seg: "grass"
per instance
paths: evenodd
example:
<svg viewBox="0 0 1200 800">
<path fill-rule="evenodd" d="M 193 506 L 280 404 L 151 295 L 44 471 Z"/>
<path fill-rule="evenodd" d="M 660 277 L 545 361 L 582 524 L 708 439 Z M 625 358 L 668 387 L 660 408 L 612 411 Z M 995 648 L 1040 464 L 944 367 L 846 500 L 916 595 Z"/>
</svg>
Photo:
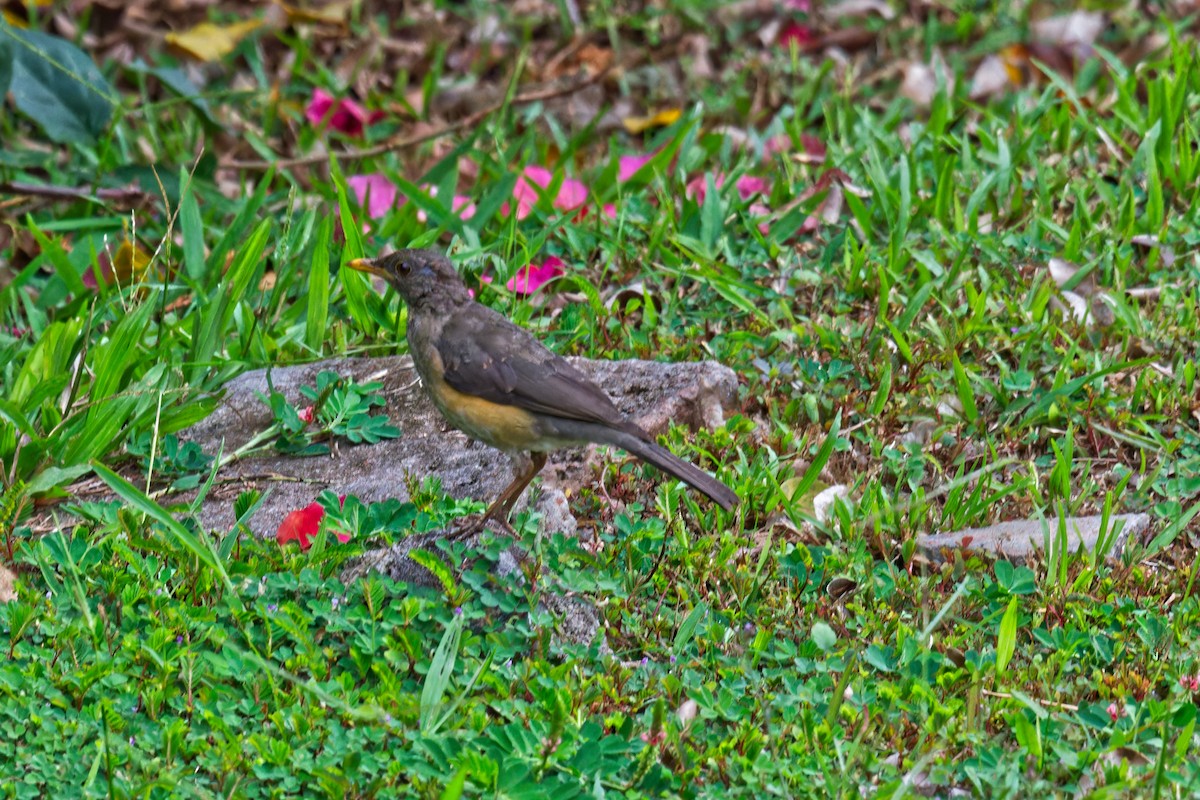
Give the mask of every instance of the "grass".
<svg viewBox="0 0 1200 800">
<path fill-rule="evenodd" d="M 30 118 L 5 113 L 0 180 L 76 185 L 142 179 L 151 203 L 131 213 L 94 200 L 22 203 L 0 255 L 7 284 L 0 288 L 0 552 L 19 575 L 17 600 L 0 606 L 9 659 L 0 668 L 0 792 L 7 796 L 793 797 L 968 793 L 993 797 L 1193 795 L 1200 783 L 1194 757 L 1200 616 L 1195 590 L 1198 474 L 1195 119 L 1200 73 L 1182 22 L 1162 51 L 1131 64 L 1113 55 L 1149 32 L 1116 13 L 1097 54 L 1070 76 L 1028 81 L 984 100 L 968 96 L 972 64 L 1001 47 L 1014 10 L 963 6 L 952 20 L 865 22 L 889 62 L 943 50 L 956 79 L 923 110 L 896 93 L 897 78 L 836 70 L 828 60 L 764 47 L 738 22 L 721 35 L 720 80 L 682 76 L 686 100 L 678 121 L 633 136 L 566 124 L 552 101 L 516 102 L 447 141 L 324 166 L 218 170 L 207 116 L 236 112 L 258 157 L 361 144 L 302 119 L 312 81 L 343 94 L 310 34 L 282 34 L 296 57 L 278 94 L 217 79 L 199 101 L 181 102 L 143 72 L 117 82 L 125 109 L 96 141 L 47 150 Z M 248 535 L 258 497 L 239 497 L 233 530 L 205 530 L 160 489 L 207 486 L 216 454 L 189 451 L 175 436 L 211 411 L 230 378 L 262 365 L 402 351 L 404 305 L 340 266 L 387 243 L 449 248 L 480 296 L 566 355 L 722 360 L 739 374 L 739 398 L 723 428 L 667 433 L 672 450 L 720 472 L 744 499 L 731 516 L 634 464 L 616 463 L 602 477 L 620 512 L 590 486 L 572 500 L 577 517 L 596 523 L 596 543 L 535 534 L 535 520 L 518 520 L 523 570 L 502 577 L 494 567 L 508 541 L 486 541 L 476 554 L 446 543 L 419 556 L 441 582 L 436 591 L 373 577 L 345 586 L 336 579 L 349 557 L 439 526 L 474 506 L 445 497 L 435 483 L 414 484 L 411 501 L 370 505 L 326 495 L 324 533 L 307 553 Z M 961 553 L 935 564 L 916 548 L 916 535 L 1026 517 L 1149 512 L 1152 533 L 1115 559 L 1065 552 L 1053 531 L 1045 555 L 1023 566 Z M 587 12 L 601 46 L 665 45 L 664 18 L 696 34 L 717 11 L 703 3 L 674 2 L 657 18 L 597 4 Z M 442 50 L 422 74 L 400 72 L 369 101 L 392 112 L 366 132 L 368 144 L 407 130 L 397 112 L 418 86 L 427 109 L 454 76 Z M 551 595 L 594 605 L 610 652 L 559 638 Z M 345 177 L 379 171 L 409 200 L 368 222 Z M 564 259 L 567 273 L 531 298 L 504 289 L 509 276 L 551 253 Z M 556 172 L 528 217 L 507 213 L 520 168 L 536 163 Z M 228 56 L 229 74 L 274 75 L 275 41 L 266 33 Z M 653 89 L 653 60 L 642 59 L 619 87 L 653 112 L 679 98 Z M 1108 325 L 1063 313 L 1064 291 L 1092 283 L 1112 316 Z M 833 482 L 852 487 L 827 521 L 809 525 L 812 496 Z M 527 64 L 544 65 L 537 34 L 501 13 Z M 569 177 L 587 185 L 587 213 L 552 202 Z M 783 156 L 737 144 L 752 119 L 752 142 L 788 136 Z M 619 180 L 619 155 L 656 154 L 630 180 Z M 1084 269 L 1060 287 L 1046 265 L 1058 257 Z M 767 178 L 764 197 L 741 197 L 737 180 Z M 97 477 L 116 500 L 98 502 L 79 488 Z M 477 211 L 462 221 L 447 202 L 466 193 Z M 826 147 L 823 163 L 809 156 L 803 135 Z M 350 29 L 366 38 L 369 10 Z"/>
</svg>

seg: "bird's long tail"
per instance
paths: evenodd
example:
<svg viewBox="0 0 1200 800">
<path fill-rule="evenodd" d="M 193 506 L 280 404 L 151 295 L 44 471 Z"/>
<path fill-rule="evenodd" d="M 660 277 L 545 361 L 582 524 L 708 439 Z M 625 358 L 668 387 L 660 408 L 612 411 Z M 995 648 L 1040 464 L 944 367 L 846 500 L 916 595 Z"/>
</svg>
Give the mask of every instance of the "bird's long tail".
<svg viewBox="0 0 1200 800">
<path fill-rule="evenodd" d="M 603 433 L 592 440 L 617 446 L 686 483 L 694 489 L 704 494 L 726 510 L 731 510 L 738 505 L 740 498 L 730 487 L 694 465 L 679 458 L 665 448 L 652 441 L 642 438 L 631 432 L 609 428 L 602 428 Z"/>
</svg>

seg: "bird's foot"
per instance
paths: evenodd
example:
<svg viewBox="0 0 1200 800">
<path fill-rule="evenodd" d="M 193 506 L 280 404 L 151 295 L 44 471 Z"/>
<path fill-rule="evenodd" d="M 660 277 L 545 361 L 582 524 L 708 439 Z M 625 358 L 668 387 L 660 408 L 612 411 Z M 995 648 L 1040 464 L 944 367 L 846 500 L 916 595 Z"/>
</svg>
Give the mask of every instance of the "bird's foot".
<svg viewBox="0 0 1200 800">
<path fill-rule="evenodd" d="M 447 539 L 451 541 L 462 541 L 478 534 L 486 528 L 489 520 L 499 526 L 505 534 L 516 536 L 516 531 L 504 520 L 493 517 L 489 518 L 485 513 L 484 515 L 473 515 L 461 518 L 449 529 Z"/>
</svg>

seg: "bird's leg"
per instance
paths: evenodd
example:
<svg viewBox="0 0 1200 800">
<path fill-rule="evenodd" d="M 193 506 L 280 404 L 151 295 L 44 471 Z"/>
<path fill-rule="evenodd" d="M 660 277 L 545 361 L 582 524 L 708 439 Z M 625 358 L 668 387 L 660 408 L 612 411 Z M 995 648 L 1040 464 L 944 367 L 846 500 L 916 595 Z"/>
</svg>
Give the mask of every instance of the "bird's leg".
<svg viewBox="0 0 1200 800">
<path fill-rule="evenodd" d="M 456 538 L 463 537 L 479 532 L 486 524 L 488 520 L 495 520 L 511 531 L 507 519 L 512 508 L 532 479 L 542 470 L 547 460 L 547 455 L 542 452 L 530 452 L 530 465 L 517 475 L 507 488 L 502 492 L 479 519 L 456 533 Z"/>
</svg>

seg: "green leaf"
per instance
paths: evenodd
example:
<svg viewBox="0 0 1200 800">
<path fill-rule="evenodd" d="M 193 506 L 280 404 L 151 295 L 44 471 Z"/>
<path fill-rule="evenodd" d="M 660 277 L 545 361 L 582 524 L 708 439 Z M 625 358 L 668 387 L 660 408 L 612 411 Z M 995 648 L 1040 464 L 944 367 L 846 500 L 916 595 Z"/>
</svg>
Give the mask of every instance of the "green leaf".
<svg viewBox="0 0 1200 800">
<path fill-rule="evenodd" d="M 410 551 L 408 555 L 411 560 L 430 571 L 440 582 L 444 590 L 448 593 L 454 589 L 454 580 L 448 566 L 436 555 L 426 550 L 415 548 Z"/>
<path fill-rule="evenodd" d="M 40 472 L 28 483 L 26 490 L 30 495 L 46 491 L 59 486 L 66 486 L 85 474 L 91 471 L 91 466 L 86 464 L 78 464 L 68 467 L 50 466 Z"/>
<path fill-rule="evenodd" d="M 331 244 L 333 217 L 324 214 L 318 227 L 311 260 L 306 298 L 305 345 L 315 353 L 320 354 L 326 331 L 328 316 L 330 260 L 329 256 Z"/>
<path fill-rule="evenodd" d="M 207 535 L 197 536 L 176 520 L 161 506 L 136 487 L 102 464 L 94 462 L 92 466 L 97 475 L 122 499 L 132 507 L 161 524 L 172 541 L 193 554 L 202 563 L 214 572 L 225 588 L 230 603 L 239 609 L 243 607 L 229 576 L 213 544 Z"/>
<path fill-rule="evenodd" d="M 206 270 L 203 235 L 204 229 L 192 182 L 186 172 L 181 167 L 181 193 L 179 207 L 179 222 L 183 245 L 183 266 L 188 277 L 202 285 Z"/>
<path fill-rule="evenodd" d="M 971 424 L 977 424 L 979 415 L 974 399 L 974 392 L 970 384 L 967 374 L 956 353 L 952 353 L 952 362 L 955 385 L 958 398 L 963 409 L 963 416 Z"/>
<path fill-rule="evenodd" d="M 435 714 L 441 705 L 455 667 L 456 658 L 463 627 L 463 616 L 455 616 L 447 628 L 432 659 L 422 690 L 420 701 L 420 723 L 423 732 L 428 732 L 435 718 Z"/>
<path fill-rule="evenodd" d="M 1187 527 L 1200 511 L 1200 502 L 1196 502 L 1185 512 L 1175 517 L 1150 543 L 1146 548 L 1143 558 L 1148 558 L 1157 553 L 1172 543 Z"/>
<path fill-rule="evenodd" d="M 6 40 L 12 56 L 9 88 L 16 107 L 40 126 L 54 142 L 94 143 L 108 125 L 116 105 L 118 95 L 88 56 L 71 43 L 63 39 L 36 31 L 19 29 L 0 21 L 0 41 Z"/>
<path fill-rule="evenodd" d="M 700 621 L 709 611 L 708 603 L 702 601 L 695 606 L 680 626 L 673 643 L 672 651 L 675 655 L 679 655 L 693 636 L 695 629 Z"/>
<path fill-rule="evenodd" d="M 833 648 L 837 641 L 837 635 L 827 623 L 821 622 L 817 622 L 813 624 L 811 631 L 814 643 L 823 651 L 827 652 Z"/>
<path fill-rule="evenodd" d="M 1015 651 L 1015 643 L 1017 626 L 1018 600 L 1014 595 L 1010 600 L 1000 624 L 996 648 L 996 668 L 998 677 L 1003 675 Z"/>
<path fill-rule="evenodd" d="M 447 784 L 441 796 L 441 800 L 459 800 L 463 794 L 467 777 L 469 773 L 466 767 L 460 767 L 453 777 Z"/>
<path fill-rule="evenodd" d="M 714 177 L 711 173 L 706 176 L 706 192 L 704 201 L 701 208 L 701 220 L 700 239 L 707 252 L 711 253 L 715 251 L 716 244 L 723 230 L 724 209 L 719 196 Z"/>
<path fill-rule="evenodd" d="M 12 71 L 12 43 L 0 32 L 0 97 L 5 96 L 11 83 Z M 5 25 L 2 19 L 0 19 L 0 25 Z"/>
<path fill-rule="evenodd" d="M 175 67 L 157 66 L 148 65 L 142 59 L 138 59 L 128 66 L 133 71 L 151 75 L 158 79 L 164 86 L 189 103 L 202 115 L 206 122 L 214 126 L 220 126 L 213 114 L 210 106 L 201 91 L 187 76 L 181 69 Z"/>
<path fill-rule="evenodd" d="M 246 294 L 263 267 L 262 255 L 274 220 L 264 218 L 255 230 L 243 244 L 237 248 L 235 258 L 224 278 L 214 286 L 196 319 L 188 361 L 192 366 L 190 382 L 202 386 L 210 371 L 210 360 L 226 347 L 226 340 L 232 329 L 232 319 L 236 306 L 246 299 Z"/>
<path fill-rule="evenodd" d="M 369 311 L 367 297 L 372 292 L 368 278 L 363 274 L 344 267 L 347 261 L 364 256 L 363 244 L 358 225 L 353 216 L 345 182 L 335 160 L 331 162 L 331 177 L 335 183 L 340 217 L 345 238 L 345 242 L 339 272 L 341 278 L 350 315 L 366 332 L 374 334 L 374 329 L 370 324 L 373 318 Z"/>
</svg>

